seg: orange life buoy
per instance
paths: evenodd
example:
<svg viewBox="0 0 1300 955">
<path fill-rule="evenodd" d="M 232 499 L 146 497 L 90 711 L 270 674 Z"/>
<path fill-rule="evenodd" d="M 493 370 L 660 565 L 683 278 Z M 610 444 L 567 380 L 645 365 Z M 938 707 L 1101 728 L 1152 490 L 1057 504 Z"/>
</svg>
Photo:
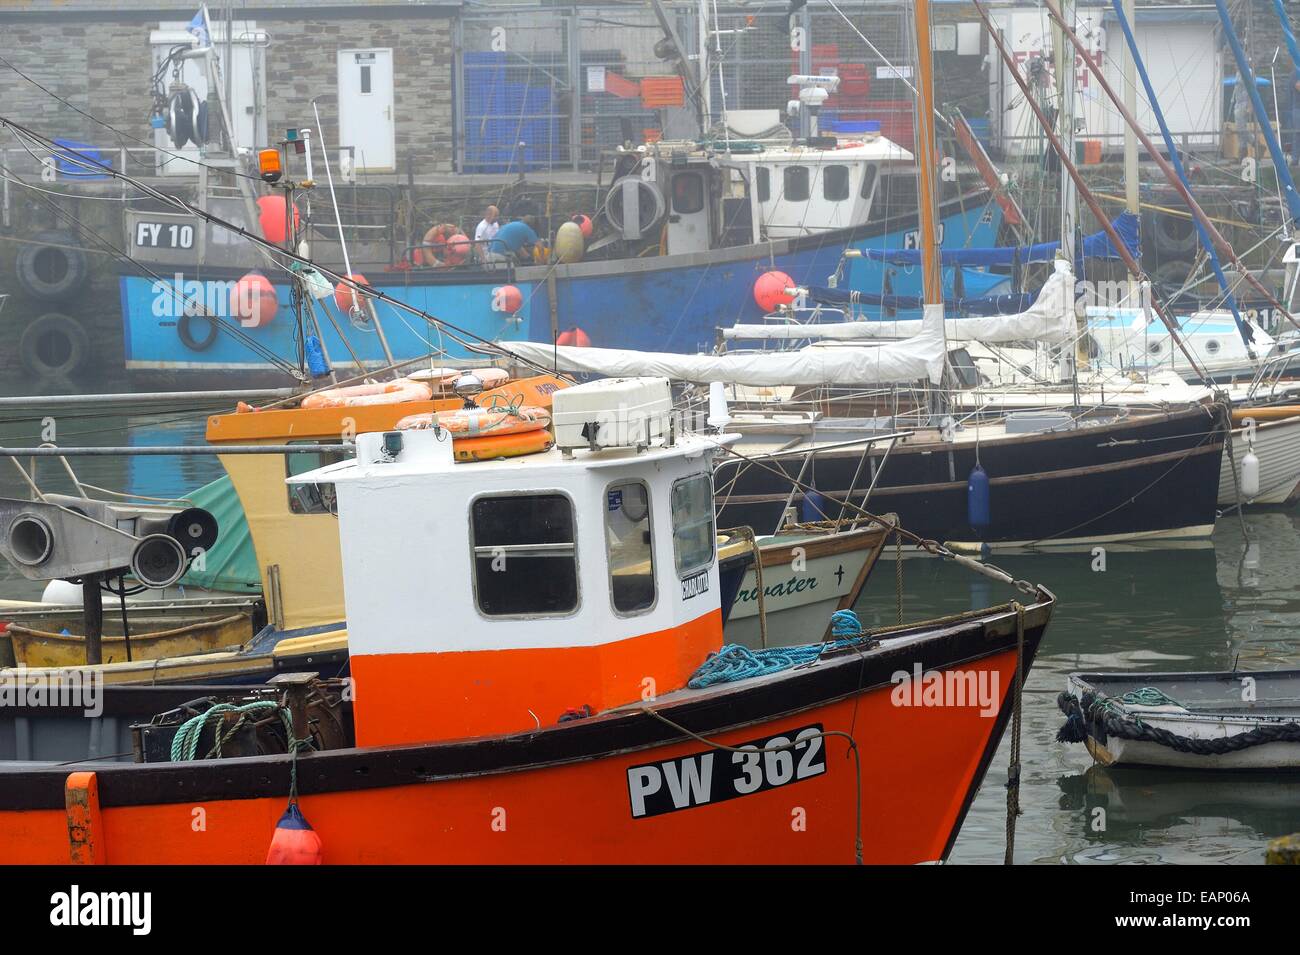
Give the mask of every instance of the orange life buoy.
<svg viewBox="0 0 1300 955">
<path fill-rule="evenodd" d="M 485 407 L 465 408 L 452 411 L 428 412 L 404 417 L 396 423 L 397 430 L 416 430 L 440 427 L 451 433 L 454 439 L 470 439 L 489 436 L 528 433 L 546 429 L 550 422 L 550 413 L 545 409 L 528 406 L 513 408 L 489 408 Z"/>
<path fill-rule="evenodd" d="M 440 267 L 448 257 L 447 241 L 454 235 L 459 234 L 459 229 L 453 224 L 445 223 L 433 226 L 425 234 L 423 238 L 422 247 L 414 249 L 412 253 L 412 262 L 419 267 Z"/>
<path fill-rule="evenodd" d="M 554 444 L 549 429 L 550 415 L 546 409 L 529 406 L 496 408 L 480 407 L 438 412 L 426 412 L 401 418 L 396 425 L 397 430 L 421 430 L 437 427 L 447 430 L 452 435 L 452 449 L 455 460 L 465 462 L 519 456 L 548 450 Z"/>
<path fill-rule="evenodd" d="M 412 401 L 426 401 L 432 399 L 432 390 L 428 385 L 402 377 L 388 382 L 363 384 L 326 390 L 305 397 L 300 404 L 303 409 L 317 409 L 391 404 Z"/>
</svg>

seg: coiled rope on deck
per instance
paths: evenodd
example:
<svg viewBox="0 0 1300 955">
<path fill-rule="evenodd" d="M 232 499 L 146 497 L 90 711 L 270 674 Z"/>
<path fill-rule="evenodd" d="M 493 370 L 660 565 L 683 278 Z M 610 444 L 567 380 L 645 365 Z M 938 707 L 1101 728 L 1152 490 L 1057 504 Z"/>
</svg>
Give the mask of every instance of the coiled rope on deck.
<svg viewBox="0 0 1300 955">
<path fill-rule="evenodd" d="M 755 650 L 736 644 L 725 645 L 719 652 L 710 655 L 697 669 L 688 682 L 690 688 L 699 689 L 718 684 L 735 682 L 776 673 L 813 662 L 826 652 L 862 643 L 865 635 L 859 619 L 851 609 L 834 612 L 831 618 L 831 632 L 834 639 L 820 643 L 768 648 Z"/>
<path fill-rule="evenodd" d="M 236 714 L 238 718 L 230 721 L 227 726 L 215 726 L 213 745 L 203 758 L 211 758 L 220 754 L 222 746 L 247 724 L 249 720 L 270 715 L 277 711 L 282 719 L 291 748 L 295 744 L 289 712 L 277 702 L 265 700 L 239 705 L 228 703 L 219 703 L 204 712 L 189 719 L 178 728 L 171 745 L 170 758 L 173 762 L 195 760 L 197 756 L 201 736 L 209 723 L 223 722 L 228 714 Z"/>
<path fill-rule="evenodd" d="M 1115 698 L 1087 690 L 1078 698 L 1066 691 L 1057 697 L 1058 706 L 1068 718 L 1057 734 L 1057 742 L 1081 742 L 1087 739 L 1093 726 L 1097 726 L 1107 734 L 1124 740 L 1153 742 L 1180 752 L 1206 756 L 1227 754 L 1272 742 L 1300 742 L 1300 723 L 1295 722 L 1262 724 L 1248 731 L 1231 736 L 1209 739 L 1192 738 L 1146 724 L 1138 716 L 1127 714 L 1117 707 L 1121 704 L 1149 706 L 1179 705 L 1155 687 L 1145 687 Z"/>
</svg>

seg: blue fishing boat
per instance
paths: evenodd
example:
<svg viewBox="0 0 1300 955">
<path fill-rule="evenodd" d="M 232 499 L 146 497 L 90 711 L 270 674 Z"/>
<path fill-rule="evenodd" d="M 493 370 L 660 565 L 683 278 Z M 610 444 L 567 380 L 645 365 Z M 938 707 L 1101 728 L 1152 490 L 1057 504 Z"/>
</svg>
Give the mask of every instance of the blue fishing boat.
<svg viewBox="0 0 1300 955">
<path fill-rule="evenodd" d="M 911 154 L 872 130 L 851 141 L 829 136 L 800 142 L 660 143 L 619 154 L 592 234 L 563 256 L 558 240 L 549 261 L 531 264 L 477 249 L 460 265 L 441 248 L 416 247 L 382 273 L 365 279 L 371 287 L 476 337 L 493 341 L 576 342 L 599 346 L 693 353 L 712 349 L 721 328 L 763 316 L 754 285 L 766 272 L 782 273 L 798 285 L 823 284 L 836 273 L 841 289 L 915 296 L 920 293 L 920 269 L 876 257 L 843 258 L 846 249 L 899 250 L 916 247 L 915 170 Z M 253 258 L 254 251 L 183 214 L 137 212 L 129 216 L 135 264 L 119 274 L 126 367 L 140 385 L 197 387 L 284 382 L 286 371 L 267 362 L 267 351 L 293 362 L 304 333 L 292 310 L 291 273 Z M 455 360 L 469 353 L 433 324 L 376 299 L 363 311 L 319 275 L 311 320 L 331 366 L 341 372 L 432 354 Z M 984 190 L 954 189 L 940 211 L 945 249 L 996 245 L 1002 212 Z M 231 301 L 239 297 L 240 280 L 256 267 L 275 289 L 275 313 L 255 324 L 239 320 Z M 970 297 L 1008 290 L 1008 276 L 976 268 L 949 268 L 944 283 Z M 154 239 L 170 237 L 180 222 L 197 233 L 193 254 Z M 239 205 L 227 210 L 238 221 Z"/>
</svg>

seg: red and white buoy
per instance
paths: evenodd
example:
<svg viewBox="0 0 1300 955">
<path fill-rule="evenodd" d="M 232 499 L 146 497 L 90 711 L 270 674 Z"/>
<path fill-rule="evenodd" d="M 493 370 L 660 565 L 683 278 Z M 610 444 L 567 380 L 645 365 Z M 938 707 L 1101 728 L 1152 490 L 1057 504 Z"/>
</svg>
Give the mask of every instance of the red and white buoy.
<svg viewBox="0 0 1300 955">
<path fill-rule="evenodd" d="M 505 285 L 494 288 L 492 294 L 492 311 L 502 312 L 513 315 L 519 311 L 523 303 L 522 293 L 519 288 L 513 285 Z"/>
<path fill-rule="evenodd" d="M 575 326 L 559 334 L 556 340 L 557 345 L 567 346 L 591 347 L 591 341 L 588 335 L 580 328 Z"/>
<path fill-rule="evenodd" d="M 241 277 L 231 291 L 229 307 L 231 316 L 239 320 L 241 326 L 248 328 L 260 328 L 270 323 L 278 309 L 278 297 L 273 285 L 263 274 L 251 272 Z"/>
<path fill-rule="evenodd" d="M 346 314 L 351 312 L 354 307 L 360 307 L 362 301 L 355 290 L 343 282 L 339 282 L 335 287 L 335 301 L 340 310 Z M 347 278 L 354 282 L 361 284 L 368 284 L 366 277 L 361 274 L 348 274 Z"/>
<path fill-rule="evenodd" d="M 795 284 L 792 278 L 784 272 L 772 270 L 761 274 L 754 284 L 754 298 L 759 307 L 766 312 L 774 311 L 780 306 L 792 303 L 796 297 L 792 290 Z"/>
</svg>

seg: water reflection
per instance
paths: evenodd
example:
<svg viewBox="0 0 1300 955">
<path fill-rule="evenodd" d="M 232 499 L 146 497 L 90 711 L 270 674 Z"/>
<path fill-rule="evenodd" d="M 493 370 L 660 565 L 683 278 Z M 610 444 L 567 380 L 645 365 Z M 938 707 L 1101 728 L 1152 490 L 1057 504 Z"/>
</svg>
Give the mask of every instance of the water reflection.
<svg viewBox="0 0 1300 955">
<path fill-rule="evenodd" d="M 1073 670 L 1269 669 L 1300 665 L 1300 533 L 1296 513 L 1277 511 L 1221 518 L 1213 540 L 1164 549 L 1134 546 L 999 556 L 995 561 L 1010 573 L 1049 587 L 1060 598 L 1056 614 L 1025 690 L 1021 803 L 1025 811 L 1017 823 L 1017 862 L 1088 864 L 1150 862 L 1261 862 L 1266 839 L 1300 829 L 1300 778 L 1226 777 L 1140 770 L 1108 771 L 1093 767 L 1084 747 L 1056 744 L 1054 737 L 1063 720 L 1054 700 Z M 58 417 L 58 442 L 63 445 L 196 444 L 203 442 L 204 411 L 173 409 L 131 418 L 107 412 Z M 929 559 L 907 559 L 902 566 L 904 612 L 909 616 L 939 616 L 1015 598 L 1011 589 L 960 568 Z M 223 473 L 214 457 L 132 459 L 88 458 L 73 462 L 81 479 L 89 484 L 158 497 L 179 496 Z M 1004 847 L 1006 740 L 956 842 L 953 861 L 1001 863 Z M 890 625 L 896 614 L 896 563 L 882 559 L 856 609 L 868 625 Z M 30 446 L 41 442 L 42 415 L 10 413 L 0 420 L 0 445 Z M 0 596 L 34 598 L 43 587 L 25 581 L 0 561 Z M 11 465 L 0 460 L 0 495 L 26 497 L 29 492 Z M 73 489 L 56 462 L 46 460 L 38 473 L 47 489 L 67 493 Z M 1092 809 L 1106 810 L 1106 829 L 1096 830 Z"/>
</svg>

